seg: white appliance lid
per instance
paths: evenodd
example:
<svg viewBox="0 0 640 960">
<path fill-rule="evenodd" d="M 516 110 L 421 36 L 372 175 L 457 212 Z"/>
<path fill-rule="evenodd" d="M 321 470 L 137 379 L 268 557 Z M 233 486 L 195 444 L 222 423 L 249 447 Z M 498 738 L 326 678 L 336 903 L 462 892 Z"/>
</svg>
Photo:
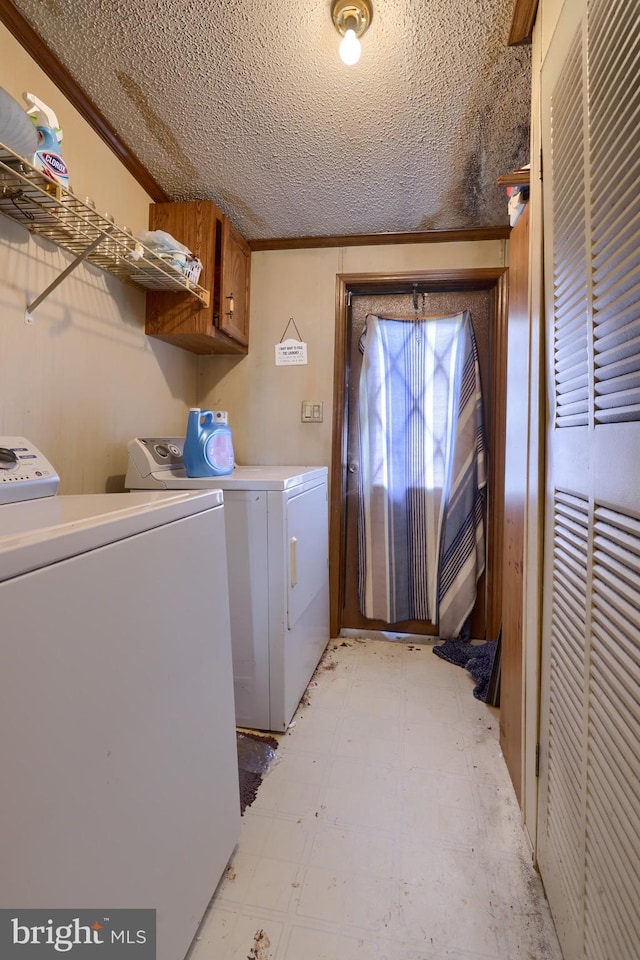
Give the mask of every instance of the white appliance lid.
<svg viewBox="0 0 640 960">
<path fill-rule="evenodd" d="M 324 480 L 328 474 L 328 468 L 324 466 L 312 466 L 263 465 L 259 466 L 236 466 L 231 474 L 215 478 L 221 490 L 286 490 L 312 480 Z"/>
<path fill-rule="evenodd" d="M 0 506 L 0 582 L 15 576 L 212 508 L 222 506 L 223 502 L 221 490 L 185 491 L 71 495 L 56 496 Z"/>
</svg>

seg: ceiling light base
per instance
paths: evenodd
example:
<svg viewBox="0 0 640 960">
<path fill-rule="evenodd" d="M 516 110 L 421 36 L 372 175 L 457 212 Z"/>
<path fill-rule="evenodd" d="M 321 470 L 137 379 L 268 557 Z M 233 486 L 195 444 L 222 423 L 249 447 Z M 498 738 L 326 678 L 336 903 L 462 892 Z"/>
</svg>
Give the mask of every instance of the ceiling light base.
<svg viewBox="0 0 640 960">
<path fill-rule="evenodd" d="M 331 12 L 334 25 L 339 33 L 344 36 L 347 29 L 353 29 L 357 37 L 361 37 L 368 28 L 372 18 L 372 5 L 370 0 L 334 0 Z"/>
</svg>

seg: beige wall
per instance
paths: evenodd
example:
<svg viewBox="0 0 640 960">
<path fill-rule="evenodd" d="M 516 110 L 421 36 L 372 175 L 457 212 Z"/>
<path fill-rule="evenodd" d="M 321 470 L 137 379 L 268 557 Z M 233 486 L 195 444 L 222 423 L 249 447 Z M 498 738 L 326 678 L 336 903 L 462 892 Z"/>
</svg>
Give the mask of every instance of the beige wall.
<svg viewBox="0 0 640 960">
<path fill-rule="evenodd" d="M 136 435 L 183 432 L 188 407 L 196 401 L 197 357 L 144 336 L 145 294 L 94 267 L 82 265 L 68 277 L 36 311 L 32 325 L 24 324 L 24 308 L 74 259 L 45 240 L 31 238 L 28 231 L 0 214 L 0 435 L 26 435 L 49 457 L 61 476 L 60 493 L 87 493 L 121 488 L 126 466 L 126 442 Z M 80 197 L 91 196 L 99 211 L 111 213 L 118 223 L 136 231 L 147 226 L 149 197 L 1 24 L 0 29 L 0 85 L 22 104 L 22 91 L 33 92 L 56 112 L 64 133 L 63 154 L 70 169 L 72 190 Z"/>
<path fill-rule="evenodd" d="M 428 244 L 256 252 L 252 256 L 250 352 L 244 359 L 214 357 L 200 359 L 198 396 L 203 407 L 228 410 L 237 460 L 241 463 L 330 464 L 331 447 L 336 275 L 340 274 L 405 272 L 415 270 L 504 266 L 506 244 L 502 240 L 467 243 Z M 294 318 L 303 341 L 307 343 L 307 366 L 275 366 L 274 346 L 281 340 L 290 317 Z M 300 418 L 302 400 L 324 401 L 324 423 L 302 424 Z M 296 337 L 290 326 L 286 337 Z"/>
</svg>

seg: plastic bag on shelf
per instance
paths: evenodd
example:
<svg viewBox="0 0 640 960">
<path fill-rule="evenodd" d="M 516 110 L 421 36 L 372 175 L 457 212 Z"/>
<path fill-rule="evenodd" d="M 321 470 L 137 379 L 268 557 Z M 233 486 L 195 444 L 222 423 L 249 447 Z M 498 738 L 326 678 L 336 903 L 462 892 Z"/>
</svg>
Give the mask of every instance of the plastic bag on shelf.
<svg viewBox="0 0 640 960">
<path fill-rule="evenodd" d="M 136 235 L 140 242 L 155 252 L 164 254 L 176 252 L 191 255 L 192 252 L 184 245 L 177 240 L 170 234 L 164 231 L 158 230 L 153 231 L 141 231 Z"/>
<path fill-rule="evenodd" d="M 191 250 L 166 231 L 155 230 L 153 231 L 142 231 L 137 234 L 137 239 L 149 249 L 169 265 L 178 270 L 197 284 L 202 267 L 201 263 Z"/>
</svg>

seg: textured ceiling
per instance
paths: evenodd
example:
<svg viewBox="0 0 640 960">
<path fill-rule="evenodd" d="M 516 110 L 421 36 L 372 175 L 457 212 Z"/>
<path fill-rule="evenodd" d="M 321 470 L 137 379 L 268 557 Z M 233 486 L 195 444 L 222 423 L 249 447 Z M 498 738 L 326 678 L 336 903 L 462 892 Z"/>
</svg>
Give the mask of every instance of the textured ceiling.
<svg viewBox="0 0 640 960">
<path fill-rule="evenodd" d="M 331 21 L 331 0 L 14 0 L 15 6 L 40 35 L 171 199 L 211 198 L 248 239 L 340 235 L 470 228 L 508 224 L 505 191 L 495 185 L 496 178 L 528 161 L 530 78 L 530 48 L 506 46 L 514 0 L 373 0 L 373 21 L 362 41 L 362 60 L 354 67 L 345 67 L 338 58 L 339 37 Z"/>
</svg>

